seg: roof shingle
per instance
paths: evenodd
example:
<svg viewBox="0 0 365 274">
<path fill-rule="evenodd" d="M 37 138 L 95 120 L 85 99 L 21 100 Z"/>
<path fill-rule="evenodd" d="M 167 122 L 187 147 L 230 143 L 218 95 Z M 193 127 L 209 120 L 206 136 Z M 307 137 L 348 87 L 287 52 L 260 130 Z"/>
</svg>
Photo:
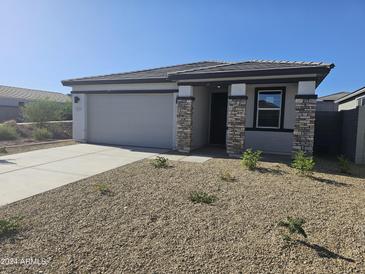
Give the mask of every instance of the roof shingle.
<svg viewBox="0 0 365 274">
<path fill-rule="evenodd" d="M 66 95 L 61 93 L 55 92 L 46 91 L 38 90 L 23 88 L 15 87 L 0 85 L 0 97 L 11 98 L 22 99 L 30 101 L 34 100 L 38 100 L 47 99 L 52 101 L 61 102 L 66 102 L 70 100 L 69 96 Z"/>
<path fill-rule="evenodd" d="M 180 75 L 194 75 L 210 73 L 220 73 L 249 72 L 274 70 L 297 69 L 308 69 L 312 68 L 317 69 L 324 69 L 329 70 L 334 67 L 334 65 L 320 62 L 300 62 L 256 60 L 251 61 L 233 62 L 209 61 L 204 61 L 193 63 L 176 65 L 172 66 L 120 73 L 71 79 L 62 81 L 63 85 L 91 84 L 102 83 L 124 82 L 145 81 L 170 81 L 177 77 Z"/>
</svg>

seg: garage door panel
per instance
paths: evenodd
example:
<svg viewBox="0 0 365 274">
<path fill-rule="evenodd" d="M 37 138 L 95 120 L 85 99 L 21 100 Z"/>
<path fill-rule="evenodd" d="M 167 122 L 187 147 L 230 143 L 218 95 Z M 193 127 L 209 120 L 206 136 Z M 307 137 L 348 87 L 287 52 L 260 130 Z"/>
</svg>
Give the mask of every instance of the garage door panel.
<svg viewBox="0 0 365 274">
<path fill-rule="evenodd" d="M 140 146 L 168 148 L 172 148 L 173 130 L 173 94 L 161 94 L 115 95 L 109 95 L 92 95 L 88 96 L 88 134 L 87 138 L 89 142 L 110 144 Z"/>
</svg>

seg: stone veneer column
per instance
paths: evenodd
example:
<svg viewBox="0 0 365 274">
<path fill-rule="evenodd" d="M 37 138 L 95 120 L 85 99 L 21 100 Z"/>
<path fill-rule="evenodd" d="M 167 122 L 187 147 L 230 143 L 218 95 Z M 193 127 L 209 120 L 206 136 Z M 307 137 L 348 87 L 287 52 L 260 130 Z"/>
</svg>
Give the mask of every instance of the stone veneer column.
<svg viewBox="0 0 365 274">
<path fill-rule="evenodd" d="M 228 155 L 233 157 L 240 156 L 243 151 L 245 139 L 245 125 L 247 96 L 228 96 L 227 121 L 226 147 Z"/>
<path fill-rule="evenodd" d="M 191 151 L 192 141 L 192 132 L 193 110 L 193 105 L 194 97 L 177 97 L 177 102 L 176 137 L 176 147 L 179 152 L 188 153 Z"/>
<path fill-rule="evenodd" d="M 297 95 L 295 98 L 295 108 L 296 118 L 294 127 L 292 152 L 294 156 L 294 152 L 303 151 L 307 155 L 312 155 L 313 153 L 314 137 L 315 119 L 316 105 L 317 95 Z"/>
</svg>

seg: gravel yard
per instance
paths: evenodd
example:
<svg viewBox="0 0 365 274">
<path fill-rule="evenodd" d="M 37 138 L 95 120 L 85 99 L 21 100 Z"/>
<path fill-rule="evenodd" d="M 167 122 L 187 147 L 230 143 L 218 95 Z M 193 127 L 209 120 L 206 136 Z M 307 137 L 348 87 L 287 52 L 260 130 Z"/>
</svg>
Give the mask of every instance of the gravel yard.
<svg viewBox="0 0 365 274">
<path fill-rule="evenodd" d="M 12 236 L 0 239 L 1 263 L 7 263 L 6 258 L 19 258 L 17 264 L 10 265 L 0 264 L 2 273 L 38 273 L 112 273 L 262 273 L 365 273 L 365 178 L 333 174 L 335 167 L 331 162 L 322 162 L 312 178 L 298 176 L 293 169 L 282 163 L 260 162 L 258 171 L 249 171 L 242 167 L 237 159 L 213 159 L 203 164 L 180 162 L 170 162 L 171 168 L 157 169 L 151 166 L 147 159 L 0 208 L 0 218 L 21 217 L 19 232 Z M 287 216 L 300 217 L 306 221 L 304 227 L 308 235 L 308 241 L 287 247 L 276 224 Z M 212 205 L 192 203 L 188 198 L 191 191 L 204 191 L 218 198 Z M 47 265 L 26 265 L 19 262 L 23 257 L 44 260 Z M 231 182 L 222 181 L 219 174 L 226 170 L 238 180 Z M 101 183 L 106 184 L 111 192 L 102 195 L 95 185 Z M 363 172 L 363 166 L 357 172 Z"/>
</svg>

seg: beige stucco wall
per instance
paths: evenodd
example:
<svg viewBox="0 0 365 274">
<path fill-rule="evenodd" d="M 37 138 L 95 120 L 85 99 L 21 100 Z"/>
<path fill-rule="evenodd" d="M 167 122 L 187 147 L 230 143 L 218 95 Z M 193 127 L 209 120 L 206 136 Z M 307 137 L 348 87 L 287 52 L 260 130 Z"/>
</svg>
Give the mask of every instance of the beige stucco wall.
<svg viewBox="0 0 365 274">
<path fill-rule="evenodd" d="M 343 110 L 347 110 L 354 109 L 357 107 L 358 103 L 357 104 L 357 99 L 355 99 L 350 101 L 349 101 L 345 103 L 339 104 L 338 109 L 339 111 Z"/>
</svg>

